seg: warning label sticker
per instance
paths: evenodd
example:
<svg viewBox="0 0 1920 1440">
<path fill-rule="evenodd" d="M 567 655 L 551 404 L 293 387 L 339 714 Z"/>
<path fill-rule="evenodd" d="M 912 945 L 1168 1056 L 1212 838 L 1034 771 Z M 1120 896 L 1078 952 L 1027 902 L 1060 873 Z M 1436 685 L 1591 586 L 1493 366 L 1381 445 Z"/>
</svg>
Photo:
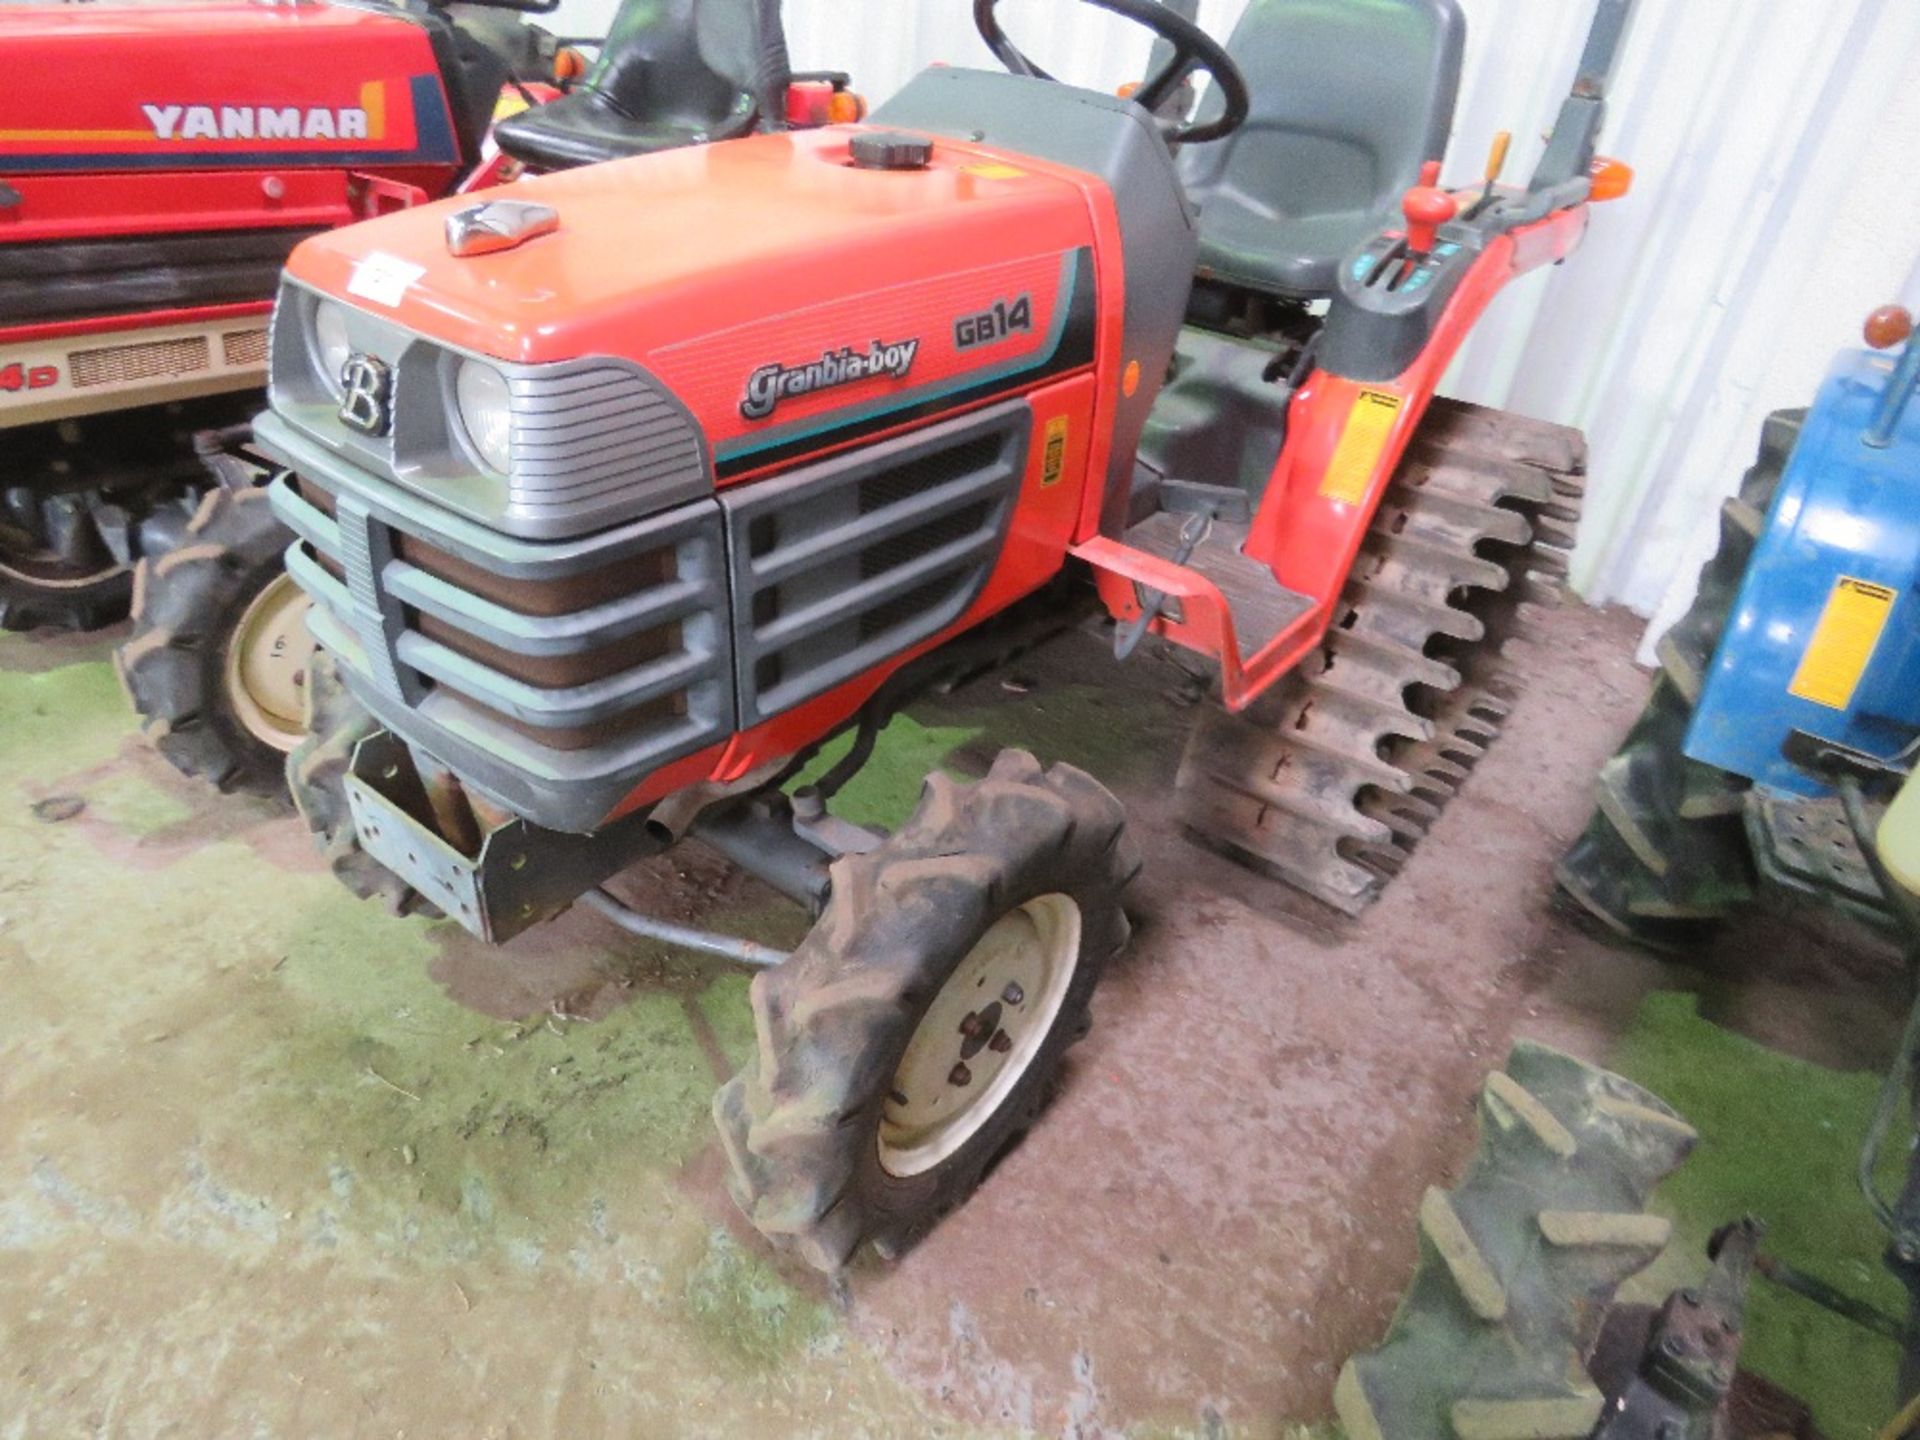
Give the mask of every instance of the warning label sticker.
<svg viewBox="0 0 1920 1440">
<path fill-rule="evenodd" d="M 1402 396 L 1385 391 L 1361 390 L 1319 489 L 1320 497 L 1351 505 L 1361 504 L 1403 402 Z"/>
<path fill-rule="evenodd" d="M 1049 488 L 1061 480 L 1065 472 L 1067 444 L 1071 427 L 1070 416 L 1062 415 L 1050 419 L 1046 427 L 1041 485 Z"/>
<path fill-rule="evenodd" d="M 1846 710 L 1873 656 L 1897 595 L 1893 589 L 1843 575 L 1834 585 L 1788 690 L 1793 696 L 1836 710 Z"/>
</svg>

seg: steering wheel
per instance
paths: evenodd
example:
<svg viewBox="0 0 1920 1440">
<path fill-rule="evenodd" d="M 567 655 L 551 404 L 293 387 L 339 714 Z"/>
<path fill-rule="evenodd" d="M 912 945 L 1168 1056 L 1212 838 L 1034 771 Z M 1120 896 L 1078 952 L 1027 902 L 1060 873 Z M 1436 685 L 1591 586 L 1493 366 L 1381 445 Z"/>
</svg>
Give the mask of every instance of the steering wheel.
<svg viewBox="0 0 1920 1440">
<path fill-rule="evenodd" d="M 1249 116 L 1250 96 L 1245 76 L 1223 47 L 1192 22 L 1173 13 L 1155 0 L 1082 0 L 1142 25 L 1171 46 L 1174 55 L 1153 75 L 1146 79 L 1132 99 L 1153 113 L 1195 69 L 1201 70 L 1215 80 L 1224 101 L 1223 114 L 1204 123 L 1186 122 L 1164 126 L 1168 144 L 1194 144 L 1221 139 L 1239 129 Z M 1012 73 L 1044 80 L 1055 80 L 1014 45 L 1002 29 L 996 13 L 1000 0 L 974 0 L 974 19 L 979 33 L 997 59 Z"/>
</svg>

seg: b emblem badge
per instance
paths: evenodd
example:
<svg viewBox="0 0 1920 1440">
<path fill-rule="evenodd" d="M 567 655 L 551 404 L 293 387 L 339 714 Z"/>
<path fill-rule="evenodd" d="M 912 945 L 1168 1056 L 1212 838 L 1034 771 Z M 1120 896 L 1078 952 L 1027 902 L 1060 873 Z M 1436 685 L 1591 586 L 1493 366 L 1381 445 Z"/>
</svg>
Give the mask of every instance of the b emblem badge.
<svg viewBox="0 0 1920 1440">
<path fill-rule="evenodd" d="M 343 398 L 338 413 L 343 423 L 362 434 L 373 437 L 385 436 L 391 425 L 392 370 L 388 365 L 376 358 L 355 353 L 347 360 L 342 371 Z"/>
</svg>

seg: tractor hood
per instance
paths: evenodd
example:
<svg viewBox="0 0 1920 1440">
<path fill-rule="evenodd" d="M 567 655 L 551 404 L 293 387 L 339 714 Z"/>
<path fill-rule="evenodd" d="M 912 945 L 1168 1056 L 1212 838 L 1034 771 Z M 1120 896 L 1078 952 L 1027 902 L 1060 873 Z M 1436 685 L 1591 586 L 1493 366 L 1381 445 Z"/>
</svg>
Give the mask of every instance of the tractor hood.
<svg viewBox="0 0 1920 1440">
<path fill-rule="evenodd" d="M 900 285 L 914 285 L 928 301 L 958 272 L 1093 243 L 1089 208 L 1072 173 L 942 141 L 926 169 L 889 172 L 854 168 L 849 158 L 850 129 L 763 136 L 584 167 L 405 211 L 308 241 L 290 259 L 290 277 L 450 344 L 505 360 L 538 363 L 600 353 L 640 360 L 664 347 L 743 324 L 773 325 L 778 317 Z M 446 222 L 456 213 L 495 198 L 540 205 L 557 212 L 558 229 L 508 250 L 463 258 L 449 253 Z M 404 286 L 389 289 L 382 272 L 409 276 Z"/>
<path fill-rule="evenodd" d="M 1052 353 L 1075 299 L 1091 314 L 1098 182 L 1085 174 L 942 140 L 926 166 L 903 170 L 860 169 L 850 162 L 851 128 L 763 136 L 587 167 L 411 210 L 307 241 L 288 265 L 303 307 L 320 294 L 350 307 L 369 354 L 398 336 L 524 367 L 609 359 L 638 367 L 687 409 L 714 452 L 725 457 L 753 432 L 783 430 L 795 420 L 942 386 L 951 389 Z M 501 252 L 463 257 L 449 253 L 448 220 L 491 198 L 550 208 L 558 227 Z M 970 326 L 998 304 L 1007 323 Z"/>
</svg>

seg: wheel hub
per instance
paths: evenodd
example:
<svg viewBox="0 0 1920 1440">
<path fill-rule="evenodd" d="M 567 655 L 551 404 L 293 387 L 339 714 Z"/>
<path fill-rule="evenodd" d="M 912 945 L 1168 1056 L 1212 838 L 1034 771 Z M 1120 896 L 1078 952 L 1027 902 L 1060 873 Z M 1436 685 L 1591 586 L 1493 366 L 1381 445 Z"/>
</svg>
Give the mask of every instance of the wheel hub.
<svg viewBox="0 0 1920 1440">
<path fill-rule="evenodd" d="M 930 1170 L 955 1153 L 1001 1109 L 1051 1032 L 1072 981 L 1079 959 L 1081 916 L 1076 901 L 1056 892 L 1024 903 L 996 921 L 961 961 L 922 1017 L 896 1069 L 879 1131 L 880 1163 L 888 1173 L 904 1178 Z"/>
<path fill-rule="evenodd" d="M 228 644 L 225 671 L 227 696 L 237 720 L 257 739 L 281 753 L 289 753 L 306 735 L 306 690 L 315 648 L 306 623 L 311 603 L 304 591 L 288 576 L 279 575 L 246 608 Z"/>
</svg>

